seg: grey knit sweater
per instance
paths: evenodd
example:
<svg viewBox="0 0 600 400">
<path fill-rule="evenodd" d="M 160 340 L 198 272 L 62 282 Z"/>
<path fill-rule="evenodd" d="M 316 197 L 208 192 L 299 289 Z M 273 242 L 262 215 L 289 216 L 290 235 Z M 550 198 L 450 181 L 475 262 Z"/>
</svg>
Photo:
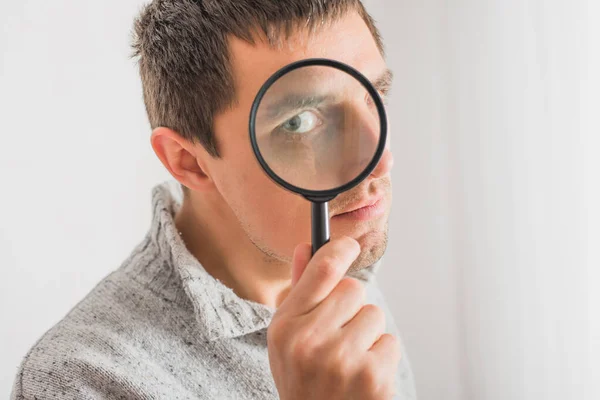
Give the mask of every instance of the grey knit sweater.
<svg viewBox="0 0 600 400">
<path fill-rule="evenodd" d="M 105 278 L 57 324 L 44 334 L 26 355 L 19 368 L 12 392 L 13 399 L 278 399 L 278 393 L 270 373 L 266 340 L 266 329 L 275 310 L 266 306 L 239 298 L 227 287 L 207 273 L 187 249 L 174 224 L 174 215 L 181 205 L 182 193 L 176 181 L 169 181 L 155 187 L 152 193 L 153 219 L 147 235 L 120 267 Z M 405 349 L 397 377 L 400 400 L 416 399 L 412 374 Z M 368 300 L 382 307 L 390 315 L 373 278 L 376 265 L 356 276 L 367 286 Z M 388 331 L 397 334 L 393 321 L 388 317 Z"/>
</svg>

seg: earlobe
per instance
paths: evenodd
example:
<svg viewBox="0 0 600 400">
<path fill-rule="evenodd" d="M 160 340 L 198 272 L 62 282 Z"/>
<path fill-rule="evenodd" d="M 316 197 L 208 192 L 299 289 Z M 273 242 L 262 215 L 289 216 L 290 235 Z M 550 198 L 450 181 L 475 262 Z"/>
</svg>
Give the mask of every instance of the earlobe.
<svg viewBox="0 0 600 400">
<path fill-rule="evenodd" d="M 152 132 L 151 139 L 151 145 L 155 153 L 165 167 L 169 172 L 178 182 L 191 189 L 197 191 L 204 191 L 211 181 L 203 165 L 202 155 L 196 149 L 194 145 L 174 131 L 164 127 L 158 127 Z"/>
</svg>

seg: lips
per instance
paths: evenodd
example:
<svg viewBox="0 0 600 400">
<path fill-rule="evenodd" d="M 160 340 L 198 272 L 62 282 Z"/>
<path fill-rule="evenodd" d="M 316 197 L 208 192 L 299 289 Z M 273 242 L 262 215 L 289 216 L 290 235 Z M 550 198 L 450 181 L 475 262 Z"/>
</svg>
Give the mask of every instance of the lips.
<svg viewBox="0 0 600 400">
<path fill-rule="evenodd" d="M 332 221 L 338 221 L 341 223 L 344 221 L 354 223 L 361 221 L 369 221 L 381 218 L 386 214 L 387 204 L 383 197 L 371 199 L 359 203 L 351 207 L 348 207 L 347 210 L 352 210 L 333 216 Z"/>
<path fill-rule="evenodd" d="M 349 207 L 345 210 L 340 213 L 340 215 L 343 214 L 351 212 L 364 208 L 372 206 L 379 202 L 382 198 L 383 197 L 378 197 L 380 198 L 376 198 L 362 201 L 359 203 L 355 205 L 353 205 Z"/>
<path fill-rule="evenodd" d="M 376 194 L 378 195 L 368 197 L 370 198 L 363 199 L 346 207 L 341 211 L 335 214 L 335 216 L 349 213 L 363 209 L 371 207 L 379 203 L 383 200 L 384 196 L 383 194 Z"/>
<path fill-rule="evenodd" d="M 385 215 L 389 208 L 391 195 L 391 181 L 388 175 L 381 178 L 372 180 L 361 185 L 353 190 L 341 195 L 329 204 L 330 215 L 332 220 L 349 221 L 368 220 L 381 217 Z"/>
</svg>

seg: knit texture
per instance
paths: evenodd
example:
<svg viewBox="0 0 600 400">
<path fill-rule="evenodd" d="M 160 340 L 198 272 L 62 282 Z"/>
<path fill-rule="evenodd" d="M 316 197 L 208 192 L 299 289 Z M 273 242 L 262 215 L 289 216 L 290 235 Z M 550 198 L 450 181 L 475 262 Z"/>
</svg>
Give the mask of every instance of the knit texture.
<svg viewBox="0 0 600 400">
<path fill-rule="evenodd" d="M 119 268 L 106 277 L 58 323 L 42 336 L 21 362 L 13 388 L 11 399 L 270 399 L 278 399 L 278 393 L 270 372 L 266 339 L 266 331 L 275 309 L 240 298 L 230 289 L 210 275 L 187 249 L 175 226 L 174 216 L 182 204 L 181 187 L 174 181 L 167 181 L 155 187 L 152 192 L 153 217 L 151 226 L 146 236 Z M 354 275 L 366 285 L 368 302 L 381 306 L 386 312 L 388 333 L 399 334 L 377 286 L 374 275 L 379 263 Z M 403 356 L 397 376 L 398 400 L 416 399 L 412 372 L 403 346 Z"/>
</svg>

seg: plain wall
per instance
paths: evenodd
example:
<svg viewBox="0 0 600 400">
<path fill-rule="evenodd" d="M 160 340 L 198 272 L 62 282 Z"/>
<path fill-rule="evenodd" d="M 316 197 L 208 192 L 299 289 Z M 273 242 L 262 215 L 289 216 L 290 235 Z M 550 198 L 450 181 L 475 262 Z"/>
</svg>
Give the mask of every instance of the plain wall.
<svg viewBox="0 0 600 400">
<path fill-rule="evenodd" d="M 450 91 L 449 114 L 451 118 L 446 131 L 451 136 L 453 209 L 453 227 L 462 327 L 461 343 L 462 369 L 466 377 L 466 397 L 472 399 L 592 399 L 586 376 L 589 345 L 587 341 L 588 301 L 584 227 L 586 222 L 584 148 L 591 145 L 580 112 L 585 105 L 586 46 L 588 42 L 585 2 L 539 1 L 489 1 L 465 0 L 448 5 L 446 46 Z"/>
<path fill-rule="evenodd" d="M 19 361 L 39 337 L 59 320 L 105 276 L 120 265 L 150 227 L 150 190 L 154 184 L 169 177 L 151 149 L 147 122 L 135 63 L 130 58 L 129 40 L 132 22 L 142 3 L 138 1 L 87 1 L 62 0 L 52 2 L 36 1 L 0 2 L 1 49 L 0 86 L 0 125 L 2 141 L 0 148 L 1 213 L 0 238 L 1 271 L 0 286 L 0 393 L 8 393 Z"/>
<path fill-rule="evenodd" d="M 421 399 L 545 399 L 600 399 L 600 375 L 594 361 L 600 357 L 600 319 L 598 235 L 598 110 L 598 30 L 594 28 L 598 7 L 590 1 L 460 0 L 371 0 L 365 2 L 383 30 L 390 65 L 396 76 L 389 108 L 395 157 L 393 210 L 390 223 L 390 244 L 379 279 L 408 349 Z M 108 273 L 118 267 L 150 226 L 150 188 L 169 177 L 152 151 L 136 65 L 129 57 L 130 24 L 144 2 L 133 0 L 93 2 L 58 0 L 0 2 L 0 181 L 2 185 L 0 200 L 0 393 L 9 393 L 18 363 L 37 339 L 60 319 Z"/>
</svg>

